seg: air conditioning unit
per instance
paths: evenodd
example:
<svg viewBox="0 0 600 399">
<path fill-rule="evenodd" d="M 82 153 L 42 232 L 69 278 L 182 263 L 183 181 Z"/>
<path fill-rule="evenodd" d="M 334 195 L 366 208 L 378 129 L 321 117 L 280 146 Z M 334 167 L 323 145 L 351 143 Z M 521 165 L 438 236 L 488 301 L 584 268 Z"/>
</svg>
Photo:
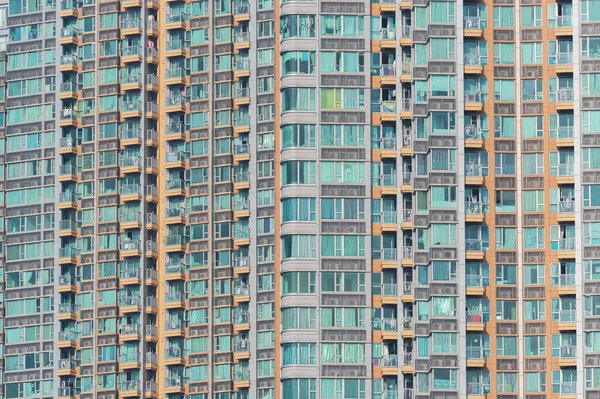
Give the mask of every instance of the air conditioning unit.
<svg viewBox="0 0 600 399">
<path fill-rule="evenodd" d="M 540 363 L 534 363 L 530 365 L 530 369 L 533 370 L 541 370 L 542 368 Z"/>
<path fill-rule="evenodd" d="M 453 221 L 453 219 L 454 219 L 452 214 L 446 214 L 443 216 L 443 220 L 446 221 Z"/>
<path fill-rule="evenodd" d="M 444 329 L 446 330 L 453 331 L 454 329 L 454 325 L 451 323 L 447 323 L 444 325 Z"/>
<path fill-rule="evenodd" d="M 356 228 L 354 227 L 348 227 L 347 231 L 349 232 L 347 233 L 354 233 L 356 232 Z"/>
<path fill-rule="evenodd" d="M 451 251 L 445 251 L 444 253 L 444 257 L 447 258 L 452 258 L 454 257 L 454 253 Z"/>
<path fill-rule="evenodd" d="M 432 367 L 441 367 L 443 366 L 443 362 L 440 360 L 436 359 L 432 361 Z"/>
<path fill-rule="evenodd" d="M 453 295 L 454 293 L 454 288 L 450 287 L 446 287 L 444 290 L 444 293 L 448 295 Z"/>
</svg>

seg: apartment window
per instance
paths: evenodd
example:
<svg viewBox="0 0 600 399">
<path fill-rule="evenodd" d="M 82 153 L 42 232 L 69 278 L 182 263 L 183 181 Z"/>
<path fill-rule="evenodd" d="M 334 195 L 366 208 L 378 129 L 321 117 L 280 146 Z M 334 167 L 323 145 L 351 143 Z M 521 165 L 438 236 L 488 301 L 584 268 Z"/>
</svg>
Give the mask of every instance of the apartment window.
<svg viewBox="0 0 600 399">
<path fill-rule="evenodd" d="M 364 16 L 348 15 L 321 15 L 321 35 L 355 37 L 362 37 L 364 34 Z"/>
<path fill-rule="evenodd" d="M 456 150 L 450 149 L 439 149 L 435 148 L 431 150 L 431 170 L 456 170 Z"/>
<path fill-rule="evenodd" d="M 286 235 L 282 236 L 282 255 L 283 259 L 294 258 L 316 258 L 316 235 L 305 235 L 295 234 L 293 235 Z"/>
<path fill-rule="evenodd" d="M 498 336 L 496 339 L 497 356 L 505 357 L 512 356 L 517 356 L 517 337 L 512 337 Z"/>
<path fill-rule="evenodd" d="M 292 221 L 314 221 L 316 218 L 316 198 L 286 198 L 282 200 L 282 206 L 283 222 Z"/>
<path fill-rule="evenodd" d="M 274 203 L 274 190 L 272 189 L 268 189 L 264 190 L 257 190 L 258 206 L 266 206 L 273 205 Z"/>
<path fill-rule="evenodd" d="M 281 35 L 283 39 L 294 38 L 311 38 L 315 37 L 315 15 L 285 15 L 281 17 L 280 26 Z"/>
<path fill-rule="evenodd" d="M 596 1 L 590 0 L 581 0 L 581 17 L 582 21 L 600 21 L 600 10 L 598 10 L 598 5 Z"/>
<path fill-rule="evenodd" d="M 584 260 L 585 281 L 586 280 L 591 281 L 600 280 L 600 260 Z"/>
<path fill-rule="evenodd" d="M 316 283 L 316 277 L 315 272 L 287 272 L 282 274 L 282 291 L 284 295 L 289 294 L 309 294 L 315 293 Z"/>
<path fill-rule="evenodd" d="M 516 229 L 514 228 L 501 227 L 497 227 L 495 232 L 496 236 L 496 249 L 516 249 Z"/>
<path fill-rule="evenodd" d="M 522 194 L 523 196 L 523 208 L 524 212 L 543 212 L 544 208 L 544 190 L 524 190 Z"/>
<path fill-rule="evenodd" d="M 262 162 L 258 162 L 257 165 L 258 176 L 259 178 L 272 177 L 274 174 L 274 161 L 266 161 Z"/>
<path fill-rule="evenodd" d="M 321 212 L 322 210 L 321 219 L 334 219 L 361 220 L 365 218 L 364 199 L 342 198 L 335 199 L 331 198 L 323 198 L 321 201 Z"/>
<path fill-rule="evenodd" d="M 273 76 L 269 76 L 267 77 L 263 77 L 257 78 L 257 92 L 260 94 L 269 93 L 273 93 L 274 91 L 274 78 Z"/>
<path fill-rule="evenodd" d="M 266 49 L 262 49 L 257 51 L 257 64 L 260 65 L 273 65 L 274 61 L 274 49 L 270 48 Z"/>
<path fill-rule="evenodd" d="M 542 6 L 522 6 L 520 10 L 521 12 L 521 23 L 522 27 L 538 27 L 542 26 Z"/>
<path fill-rule="evenodd" d="M 455 39 L 435 38 L 431 38 L 429 46 L 430 46 L 430 60 L 453 60 L 455 57 Z"/>
<path fill-rule="evenodd" d="M 511 65 L 515 63 L 515 56 L 514 43 L 494 43 L 494 64 L 507 64 Z"/>
<path fill-rule="evenodd" d="M 523 161 L 523 173 L 530 175 L 539 175 L 544 173 L 544 153 L 525 153 L 522 155 Z"/>
<path fill-rule="evenodd" d="M 326 257 L 341 256 L 349 256 L 353 257 L 365 255 L 365 236 L 343 235 L 321 235 L 321 255 Z"/>
<path fill-rule="evenodd" d="M 432 280 L 435 281 L 456 281 L 456 262 L 442 261 L 434 261 L 432 269 L 433 269 Z"/>
<path fill-rule="evenodd" d="M 546 336 L 526 336 L 524 338 L 525 352 L 526 356 L 546 356 Z"/>
<path fill-rule="evenodd" d="M 321 323 L 322 327 L 340 327 L 349 328 L 364 327 L 366 326 L 365 315 L 365 308 L 321 308 Z"/>
<path fill-rule="evenodd" d="M 316 308 L 302 307 L 292 307 L 290 308 L 285 308 L 281 309 L 282 327 L 283 330 L 296 329 L 305 329 L 314 330 L 316 327 Z"/>
<path fill-rule="evenodd" d="M 282 173 L 282 185 L 293 184 L 315 184 L 316 178 L 316 166 L 314 161 L 287 161 L 281 163 Z"/>
<path fill-rule="evenodd" d="M 290 365 L 312 365 L 316 364 L 316 343 L 287 343 L 282 345 L 283 359 L 283 366 Z"/>
<path fill-rule="evenodd" d="M 524 229 L 524 236 L 523 249 L 544 249 L 544 227 L 529 227 Z"/>
<path fill-rule="evenodd" d="M 321 181 L 324 182 L 347 183 L 360 183 L 364 181 L 364 162 L 355 162 L 343 161 L 333 162 L 321 162 Z"/>
<path fill-rule="evenodd" d="M 525 306 L 524 309 L 524 316 L 525 320 L 545 320 L 546 315 L 545 314 L 545 300 L 536 300 L 532 301 L 524 301 Z"/>
<path fill-rule="evenodd" d="M 512 285 L 516 284 L 516 265 L 512 265 L 498 264 L 496 267 L 496 285 Z"/>
<path fill-rule="evenodd" d="M 524 283 L 527 285 L 541 285 L 545 284 L 545 265 L 524 265 Z"/>
<path fill-rule="evenodd" d="M 282 90 L 282 112 L 291 111 L 314 111 L 316 106 L 316 88 L 300 88 L 292 87 L 290 88 L 286 88 Z"/>
<path fill-rule="evenodd" d="M 499 116 L 494 116 L 494 131 L 495 137 L 500 138 L 515 138 L 515 117 Z"/>
<path fill-rule="evenodd" d="M 303 74 L 315 74 L 315 52 L 311 51 L 289 51 L 287 52 L 283 52 L 281 56 L 282 62 L 282 75 Z"/>
<path fill-rule="evenodd" d="M 258 149 L 273 149 L 274 147 L 274 134 L 273 132 L 269 132 L 267 133 L 257 134 Z"/>
<path fill-rule="evenodd" d="M 321 88 L 321 109 L 364 109 L 365 105 L 364 89 L 344 88 Z"/>
<path fill-rule="evenodd" d="M 262 21 L 257 23 L 258 31 L 258 38 L 262 38 L 271 37 L 273 36 L 273 29 L 274 21 L 270 20 L 266 20 L 268 21 Z"/>
<path fill-rule="evenodd" d="M 316 379 L 311 379 L 303 378 L 299 379 L 296 378 L 292 379 L 282 379 L 282 388 L 283 392 L 282 395 L 287 399 L 316 399 L 316 393 L 317 387 Z"/>
<path fill-rule="evenodd" d="M 282 148 L 298 147 L 302 148 L 309 147 L 316 147 L 316 136 L 315 125 L 299 124 L 301 125 L 295 124 L 293 125 L 285 125 L 281 127 L 282 135 Z"/>
<path fill-rule="evenodd" d="M 496 320 L 516 320 L 517 312 L 516 301 L 496 300 Z"/>
<path fill-rule="evenodd" d="M 453 23 L 455 20 L 455 2 L 437 1 L 430 2 L 428 7 L 430 11 L 431 22 L 438 23 Z"/>
<path fill-rule="evenodd" d="M 582 58 L 596 58 L 600 57 L 600 37 L 582 37 Z M 600 21 L 600 14 L 599 19 Z M 9 60 L 10 62 L 10 55 Z"/>
<path fill-rule="evenodd" d="M 364 52 L 325 52 L 320 52 L 321 62 L 321 72 L 334 72 L 355 73 L 364 72 Z"/>
<path fill-rule="evenodd" d="M 359 398 L 364 398 L 366 394 L 365 381 L 364 379 L 321 379 L 321 398 L 325 399 L 344 398 L 356 397 Z"/>
<path fill-rule="evenodd" d="M 495 173 L 499 175 L 515 175 L 515 153 L 495 153 Z"/>
<path fill-rule="evenodd" d="M 494 101 L 515 101 L 515 91 L 514 87 L 515 85 L 514 80 L 494 80 Z"/>
<path fill-rule="evenodd" d="M 543 131 L 543 116 L 525 116 L 521 118 L 522 124 L 522 138 L 532 138 L 543 137 L 544 132 Z"/>
<path fill-rule="evenodd" d="M 514 7 L 510 6 L 493 6 L 493 27 L 509 28 L 514 27 Z"/>
<path fill-rule="evenodd" d="M 526 79 L 521 81 L 522 87 L 522 97 L 523 101 L 541 101 L 543 98 L 543 79 Z"/>
</svg>

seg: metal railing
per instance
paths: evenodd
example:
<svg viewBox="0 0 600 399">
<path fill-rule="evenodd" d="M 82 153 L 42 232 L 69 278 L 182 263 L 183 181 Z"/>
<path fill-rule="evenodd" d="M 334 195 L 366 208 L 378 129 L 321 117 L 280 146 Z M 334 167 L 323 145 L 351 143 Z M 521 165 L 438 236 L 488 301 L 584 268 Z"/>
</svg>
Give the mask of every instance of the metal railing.
<svg viewBox="0 0 600 399">
<path fill-rule="evenodd" d="M 559 250 L 563 250 L 573 251 L 576 249 L 575 238 L 567 238 L 559 240 Z"/>
<path fill-rule="evenodd" d="M 396 38 L 396 29 L 394 28 L 384 28 L 380 30 L 380 40 L 395 40 Z"/>
<path fill-rule="evenodd" d="M 482 102 L 482 93 L 479 91 L 472 91 L 466 90 L 465 93 L 465 99 L 464 99 L 466 103 L 478 103 Z"/>
<path fill-rule="evenodd" d="M 397 296 L 397 284 L 393 283 L 385 283 L 383 284 L 382 285 L 382 296 L 388 297 L 390 296 L 394 297 Z"/>
<path fill-rule="evenodd" d="M 141 325 L 139 324 L 120 324 L 118 328 L 119 334 L 128 334 L 126 335 L 133 334 L 139 334 L 141 330 Z"/>
<path fill-rule="evenodd" d="M 466 214 L 478 215 L 483 213 L 483 204 L 480 202 L 469 201 L 465 203 L 465 208 Z"/>
<path fill-rule="evenodd" d="M 476 139 L 478 140 L 483 138 L 483 136 L 481 128 L 476 125 L 469 125 L 465 127 L 465 139 Z"/>
<path fill-rule="evenodd" d="M 577 349 L 575 345 L 561 345 L 560 348 L 559 354 L 560 358 L 575 358 L 576 356 Z"/>
<path fill-rule="evenodd" d="M 483 167 L 482 165 L 474 164 L 466 164 L 465 167 L 465 174 L 466 176 L 477 177 L 483 176 Z"/>
<path fill-rule="evenodd" d="M 556 93 L 556 101 L 559 102 L 568 102 L 573 101 L 574 95 L 573 96 L 574 93 L 573 88 L 559 88 Z"/>
<path fill-rule="evenodd" d="M 393 332 L 397 332 L 397 331 L 398 326 L 397 319 L 389 318 L 385 318 L 381 320 L 381 327 L 382 331 Z"/>
<path fill-rule="evenodd" d="M 572 309 L 573 310 L 560 310 L 559 313 L 559 322 L 575 322 L 576 320 L 576 310 Z"/>
<path fill-rule="evenodd" d="M 381 106 L 381 113 L 384 114 L 395 114 L 396 112 L 396 101 L 382 101 Z"/>
<path fill-rule="evenodd" d="M 483 27 L 481 22 L 481 18 L 476 16 L 468 16 L 464 17 L 464 29 L 480 29 Z"/>
<path fill-rule="evenodd" d="M 412 259 L 413 257 L 413 248 L 411 247 L 406 246 L 402 248 L 403 259 Z"/>
<path fill-rule="evenodd" d="M 466 240 L 465 238 L 465 245 L 466 245 L 465 249 L 468 251 L 482 251 L 483 249 L 483 240 L 479 239 L 471 239 L 467 238 Z"/>
</svg>

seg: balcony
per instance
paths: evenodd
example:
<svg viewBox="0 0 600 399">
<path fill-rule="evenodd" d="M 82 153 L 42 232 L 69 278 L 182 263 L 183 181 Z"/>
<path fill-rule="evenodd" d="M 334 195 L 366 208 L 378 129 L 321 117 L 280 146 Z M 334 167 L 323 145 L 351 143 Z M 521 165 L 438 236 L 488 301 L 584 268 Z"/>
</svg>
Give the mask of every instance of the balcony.
<svg viewBox="0 0 600 399">
<path fill-rule="evenodd" d="M 466 90 L 464 99 L 465 103 L 465 111 L 483 111 L 483 97 L 481 91 L 474 91 Z"/>
<path fill-rule="evenodd" d="M 121 61 L 124 63 L 141 62 L 143 53 L 141 45 L 132 45 L 134 46 L 123 47 L 120 53 L 121 57 Z"/>
<path fill-rule="evenodd" d="M 466 201 L 465 206 L 466 222 L 474 222 L 479 223 L 483 222 L 484 218 L 484 204 L 478 201 Z"/>
<path fill-rule="evenodd" d="M 58 387 L 58 399 L 71 399 L 76 397 L 76 393 L 78 396 L 78 393 L 75 388 L 71 387 Z"/>
<path fill-rule="evenodd" d="M 250 47 L 250 35 L 248 31 L 240 31 L 238 32 L 234 32 L 233 38 L 234 44 L 234 48 L 238 50 L 243 49 L 249 49 Z"/>
<path fill-rule="evenodd" d="M 67 320 L 69 319 L 74 320 L 76 317 L 77 308 L 75 304 L 67 303 L 60 303 L 58 309 L 58 319 L 61 320 Z"/>
<path fill-rule="evenodd" d="M 484 348 L 481 346 L 467 346 L 466 350 L 467 362 L 467 367 L 484 367 L 485 363 Z"/>
<path fill-rule="evenodd" d="M 126 381 L 120 381 L 118 386 L 119 388 L 119 395 L 122 396 L 130 396 L 139 394 L 140 388 L 140 381 L 134 380 L 128 380 Z"/>
<path fill-rule="evenodd" d="M 483 145 L 483 139 L 484 141 L 483 133 L 480 127 L 476 125 L 469 125 L 465 127 L 465 148 L 481 148 Z"/>
<path fill-rule="evenodd" d="M 405 266 L 409 267 L 413 265 L 414 260 L 413 259 L 413 248 L 408 246 L 404 246 L 402 249 L 402 264 L 403 268 Z"/>
<path fill-rule="evenodd" d="M 395 64 L 382 64 L 380 70 L 381 84 L 395 85 L 396 83 L 396 68 Z"/>
<path fill-rule="evenodd" d="M 180 336 L 184 334 L 184 330 L 185 326 L 183 321 L 181 320 L 169 320 L 165 321 L 165 335 L 169 337 Z"/>
<path fill-rule="evenodd" d="M 185 279 L 186 265 L 181 262 L 176 263 L 174 262 L 172 263 L 167 263 L 165 266 L 165 280 L 181 280 Z"/>
<path fill-rule="evenodd" d="M 234 265 L 233 263 L 234 268 L 233 272 L 235 277 L 239 277 L 239 275 L 245 274 L 249 274 L 250 272 L 250 261 L 249 257 L 245 256 L 240 256 L 242 257 L 235 257 L 234 260 Z"/>
<path fill-rule="evenodd" d="M 557 111 L 565 111 L 574 109 L 574 93 L 572 88 L 559 88 L 556 93 L 556 97 L 555 99 L 556 103 L 555 105 Z"/>
<path fill-rule="evenodd" d="M 465 54 L 464 59 L 465 60 L 464 71 L 465 74 L 473 74 L 478 75 L 482 73 L 484 64 L 484 58 L 477 54 Z"/>
<path fill-rule="evenodd" d="M 485 320 L 488 314 L 480 310 L 468 310 L 466 315 L 467 327 L 467 331 L 484 331 Z"/>
<path fill-rule="evenodd" d="M 489 277 L 485 277 L 480 274 L 475 275 L 466 275 L 465 283 L 467 288 L 466 293 L 467 295 L 476 296 L 480 296 L 484 294 L 484 288 L 489 285 Z"/>
<path fill-rule="evenodd" d="M 248 359 L 250 356 L 250 348 L 249 341 L 247 340 L 242 340 L 234 343 L 234 360 L 236 361 Z"/>
<path fill-rule="evenodd" d="M 186 110 L 187 98 L 181 95 L 174 95 L 170 93 L 165 100 L 165 112 L 171 113 L 172 112 L 183 112 Z"/>
<path fill-rule="evenodd" d="M 133 118 L 137 118 L 141 117 L 142 113 L 142 108 L 140 100 L 130 100 L 128 101 L 121 101 L 119 105 L 120 114 L 122 119 Z"/>
<path fill-rule="evenodd" d="M 234 6 L 234 22 L 249 21 L 250 17 L 249 4 L 247 3 L 243 4 L 238 4 Z"/>
<path fill-rule="evenodd" d="M 250 300 L 250 293 L 249 286 L 246 284 L 242 284 L 244 285 L 239 285 L 234 288 L 234 305 L 238 305 L 241 303 L 249 302 Z"/>
<path fill-rule="evenodd" d="M 238 333 L 241 331 L 248 331 L 250 328 L 250 313 L 246 311 L 239 311 L 234 314 L 234 333 Z"/>
<path fill-rule="evenodd" d="M 137 256 L 141 256 L 141 249 L 142 245 L 140 240 L 130 239 L 126 239 L 121 242 L 120 246 L 121 256 L 126 257 Z"/>
<path fill-rule="evenodd" d="M 560 396 L 576 397 L 577 391 L 577 382 L 571 382 L 561 381 L 559 385 L 560 389 L 560 393 L 559 391 Z"/>
<path fill-rule="evenodd" d="M 413 352 L 405 352 L 403 355 L 403 362 L 401 368 L 402 373 L 405 374 L 413 374 L 414 372 Z"/>
<path fill-rule="evenodd" d="M 559 164 L 556 170 L 556 176 L 557 184 L 565 184 L 570 185 L 574 184 L 574 166 L 573 162 L 568 164 Z"/>
<path fill-rule="evenodd" d="M 130 17 L 128 18 L 123 17 L 120 24 L 121 30 L 121 36 L 136 35 L 141 34 L 143 25 L 141 18 Z"/>
<path fill-rule="evenodd" d="M 413 214 L 412 209 L 404 209 L 403 212 L 401 225 L 401 229 L 406 230 L 411 230 L 413 227 Z M 408 204 L 407 207 L 412 205 Z"/>
<path fill-rule="evenodd" d="M 555 71 L 558 74 L 573 74 L 573 55 L 570 51 L 565 53 L 558 53 L 556 58 Z M 550 65 L 552 65 L 554 60 L 550 60 Z"/>
<path fill-rule="evenodd" d="M 395 49 L 396 45 L 396 39 L 397 37 L 395 28 L 384 28 L 380 30 L 380 46 L 382 49 L 385 48 L 391 48 Z"/>
<path fill-rule="evenodd" d="M 556 147 L 574 147 L 574 126 L 558 126 L 556 132 Z"/>
<path fill-rule="evenodd" d="M 403 83 L 408 83 L 412 81 L 412 64 L 408 62 L 404 61 L 403 61 L 401 65 L 400 77 L 400 81 Z"/>
<path fill-rule="evenodd" d="M 250 235 L 249 230 L 246 226 L 246 228 L 236 228 L 233 233 L 234 245 L 235 247 L 246 246 L 250 244 Z"/>
<path fill-rule="evenodd" d="M 396 119 L 396 101 L 382 101 L 381 105 L 380 112 L 381 121 L 395 121 Z"/>
<path fill-rule="evenodd" d="M 397 195 L 397 174 L 383 174 L 380 179 L 380 185 L 381 195 Z"/>
<path fill-rule="evenodd" d="M 121 74 L 120 81 L 121 89 L 123 92 L 133 90 L 141 90 L 143 81 L 142 80 L 141 73 L 131 73 L 128 71 L 124 71 L 126 72 Z"/>
<path fill-rule="evenodd" d="M 62 0 L 61 3 L 60 17 L 65 18 L 76 17 L 74 18 L 78 17 L 80 8 L 81 8 L 81 3 L 75 0 Z"/>
<path fill-rule="evenodd" d="M 411 317 L 405 317 L 402 321 L 401 332 L 401 336 L 404 338 L 413 338 L 414 336 L 413 326 L 413 322 Z"/>
<path fill-rule="evenodd" d="M 119 338 L 120 342 L 124 342 L 129 341 L 136 340 L 140 339 L 141 333 L 141 324 L 120 324 L 118 327 L 118 333 L 120 334 Z"/>
<path fill-rule="evenodd" d="M 557 255 L 559 259 L 575 259 L 576 243 L 575 238 L 565 238 L 559 240 L 558 251 Z"/>
<path fill-rule="evenodd" d="M 234 147 L 234 163 L 246 162 L 250 160 L 250 149 L 248 144 L 235 144 Z"/>
<path fill-rule="evenodd" d="M 491 385 L 478 382 L 468 382 L 467 385 L 467 395 L 470 396 L 482 396 L 486 395 L 490 393 L 490 386 Z"/>
<path fill-rule="evenodd" d="M 59 331 L 58 336 L 58 340 L 57 344 L 58 348 L 74 348 L 76 345 L 76 341 L 78 337 L 76 331 L 67 330 L 65 331 Z"/>
<path fill-rule="evenodd" d="M 172 13 L 167 13 L 166 18 L 166 29 L 185 29 L 186 25 L 186 22 L 189 18 L 189 14 L 181 12 L 170 12 Z"/>
<path fill-rule="evenodd" d="M 73 376 L 77 373 L 76 372 L 77 363 L 75 359 L 66 358 L 68 359 L 59 359 L 58 362 L 58 370 L 57 375 L 60 376 Z"/>
<path fill-rule="evenodd" d="M 250 386 L 249 370 L 245 369 L 243 370 L 235 370 L 234 373 L 233 377 L 234 381 L 234 388 L 236 389 L 245 388 L 249 388 Z"/>
<path fill-rule="evenodd" d="M 59 70 L 62 72 L 78 72 L 79 68 L 80 62 L 79 58 L 75 55 L 63 55 L 60 59 L 60 63 Z"/>
<path fill-rule="evenodd" d="M 556 26 L 554 32 L 557 37 L 566 36 L 572 36 L 573 32 L 572 15 L 565 15 L 563 16 L 556 16 Z"/>
<path fill-rule="evenodd" d="M 400 41 L 400 45 L 403 46 L 411 46 L 412 44 L 412 31 L 411 26 L 404 25 L 401 29 Z"/>
<path fill-rule="evenodd" d="M 480 17 L 474 16 L 465 16 L 464 19 L 464 37 L 471 37 L 475 38 L 481 36 L 483 32 L 483 25 Z"/>
<path fill-rule="evenodd" d="M 185 380 L 182 376 L 174 375 L 167 375 L 165 378 L 164 392 L 168 394 L 175 393 L 181 393 L 185 392 Z"/>
<path fill-rule="evenodd" d="M 171 233 L 166 237 L 164 242 L 165 244 L 165 251 L 170 252 L 183 252 L 185 249 L 186 241 L 183 235 Z"/>
<path fill-rule="evenodd" d="M 562 367 L 576 366 L 577 349 L 576 345 L 561 345 L 559 349 L 559 366 Z"/>
<path fill-rule="evenodd" d="M 465 241 L 466 259 L 473 260 L 479 260 L 483 259 L 484 255 L 484 247 L 482 239 L 478 239 L 466 238 Z"/>
<path fill-rule="evenodd" d="M 59 251 L 59 258 L 58 260 L 59 264 L 77 263 L 76 262 L 77 252 L 76 248 L 68 247 L 64 247 L 66 248 L 60 248 Z"/>
<path fill-rule="evenodd" d="M 389 376 L 398 375 L 398 355 L 386 355 L 381 358 L 382 372 L 382 376 Z"/>
<path fill-rule="evenodd" d="M 398 326 L 397 319 L 391 318 L 385 318 L 381 320 L 381 324 L 382 340 L 398 340 Z"/>
<path fill-rule="evenodd" d="M 381 291 L 381 298 L 382 304 L 398 304 L 397 284 L 393 283 L 383 283 Z"/>
<path fill-rule="evenodd" d="M 123 296 L 119 298 L 120 315 L 122 316 L 129 313 L 137 313 L 141 311 L 141 306 L 142 302 L 140 296 Z"/>
<path fill-rule="evenodd" d="M 187 47 L 185 42 L 181 40 L 173 40 L 172 38 L 169 40 L 167 40 L 166 47 L 166 57 L 180 57 L 186 55 Z"/>
<path fill-rule="evenodd" d="M 560 222 L 575 222 L 575 202 L 573 198 L 566 198 L 568 199 L 563 199 L 558 202 L 558 206 L 557 221 Z"/>
<path fill-rule="evenodd" d="M 575 274 L 560 274 L 558 277 L 558 295 L 576 295 L 576 281 Z"/>
<path fill-rule="evenodd" d="M 482 165 L 469 163 L 465 165 L 464 171 L 465 173 L 465 184 L 470 185 L 482 185 L 484 181 L 484 169 Z"/>
<path fill-rule="evenodd" d="M 119 354 L 118 360 L 120 364 L 119 367 L 121 369 L 129 369 L 138 368 L 139 366 L 140 361 L 140 357 L 138 353 L 129 353 L 125 352 L 124 354 L 123 352 Z"/>
<path fill-rule="evenodd" d="M 175 365 L 184 364 L 184 351 L 180 348 L 175 346 L 171 346 L 166 348 L 164 354 L 165 360 L 165 364 L 170 365 Z"/>
<path fill-rule="evenodd" d="M 397 231 L 397 211 L 384 211 L 380 213 L 381 229 L 382 232 L 393 232 Z"/>
<path fill-rule="evenodd" d="M 250 180 L 249 178 L 250 176 L 248 171 L 239 171 L 235 173 L 234 174 L 234 190 L 245 190 L 250 188 Z"/>
<path fill-rule="evenodd" d="M 171 180 L 167 180 L 166 182 L 165 193 L 166 196 L 183 196 L 185 192 L 185 184 L 183 180 L 179 179 L 175 179 Z"/>
<path fill-rule="evenodd" d="M 123 265 L 120 270 L 119 275 L 120 281 L 119 281 L 121 285 L 136 285 L 141 283 L 142 276 L 141 271 L 139 267 L 127 267 Z"/>
<path fill-rule="evenodd" d="M 569 309 L 567 310 L 560 310 L 558 313 L 558 327 L 560 331 L 567 330 L 576 330 L 576 309 Z"/>
</svg>

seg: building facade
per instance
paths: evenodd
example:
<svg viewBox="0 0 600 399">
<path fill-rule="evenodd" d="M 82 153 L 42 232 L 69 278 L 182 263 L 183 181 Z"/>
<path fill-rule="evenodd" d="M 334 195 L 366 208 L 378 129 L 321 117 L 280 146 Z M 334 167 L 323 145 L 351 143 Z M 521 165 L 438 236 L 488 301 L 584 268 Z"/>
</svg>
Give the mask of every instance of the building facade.
<svg viewBox="0 0 600 399">
<path fill-rule="evenodd" d="M 600 0 L 549 1 L 303 0 L 0 0 L 0 251 L 3 282 L 0 343 L 1 399 L 25 398 L 286 399 L 518 399 L 600 399 Z"/>
</svg>

